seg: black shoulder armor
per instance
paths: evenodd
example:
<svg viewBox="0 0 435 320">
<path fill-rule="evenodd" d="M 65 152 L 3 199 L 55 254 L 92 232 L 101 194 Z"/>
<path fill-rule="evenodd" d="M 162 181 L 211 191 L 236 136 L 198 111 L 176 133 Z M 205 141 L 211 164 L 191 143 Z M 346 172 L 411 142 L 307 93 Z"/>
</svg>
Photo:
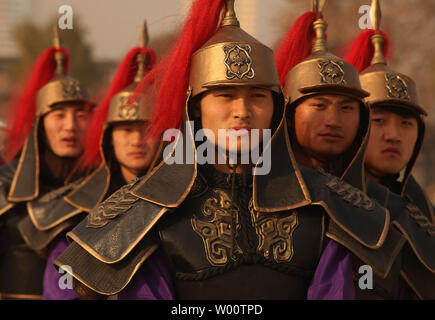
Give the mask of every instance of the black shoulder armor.
<svg viewBox="0 0 435 320">
<path fill-rule="evenodd" d="M 413 176 L 410 176 L 406 185 L 406 187 L 403 193 L 403 198 L 415 205 L 419 207 L 423 214 L 433 223 L 435 223 L 434 207 L 421 187 L 417 182 Z"/>
<path fill-rule="evenodd" d="M 114 193 L 97 207 L 92 210 L 88 216 L 71 231 L 66 236 L 87 250 L 91 255 L 102 262 L 110 264 L 119 262 L 125 258 L 130 252 L 152 228 L 159 219 L 168 209 L 159 205 L 142 200 L 131 193 L 132 189 L 141 181 L 136 179 L 118 190 Z"/>
<path fill-rule="evenodd" d="M 65 196 L 66 200 L 67 201 L 75 206 L 75 207 L 80 208 L 84 211 L 89 212 L 98 204 L 102 201 L 107 192 L 109 188 L 110 182 L 110 174 L 109 170 L 103 162 L 98 168 L 87 177 L 81 181 L 73 191 L 69 193 Z"/>
<path fill-rule="evenodd" d="M 369 180 L 367 184 L 369 197 L 385 199 L 385 207 L 390 211 L 392 223 L 405 237 L 418 258 L 425 267 L 431 272 L 435 273 L 435 225 L 429 219 L 417 206 L 407 201 L 398 195 L 389 191 L 387 188 L 375 182 Z"/>
<path fill-rule="evenodd" d="M 426 299 L 435 300 L 435 274 L 423 266 L 416 256 L 409 244 L 406 244 L 403 251 L 403 256 L 401 274 L 404 279 L 411 288 L 420 299 Z"/>
<path fill-rule="evenodd" d="M 118 262 L 112 263 L 106 263 L 100 260 L 91 254 L 76 242 L 72 242 L 66 250 L 56 259 L 54 263 L 56 267 L 68 266 L 72 266 L 72 276 L 84 285 L 97 293 L 107 296 L 115 295 L 125 288 L 133 276 L 144 262 L 158 247 L 158 236 L 150 232 L 131 250 L 125 258 Z"/>
<path fill-rule="evenodd" d="M 435 224 L 431 223 L 427 217 L 414 205 L 407 203 L 401 214 L 392 223 L 400 230 L 407 240 L 412 249 L 422 264 L 431 272 L 435 275 Z"/>
<path fill-rule="evenodd" d="M 47 193 L 41 197 L 26 203 L 28 214 L 19 224 L 18 227 L 22 236 L 30 247 L 37 251 L 44 249 L 59 234 L 63 231 L 72 227 L 78 223 L 83 217 L 83 210 L 72 205 L 65 200 L 65 195 L 71 191 L 81 181 L 77 181 Z"/>
<path fill-rule="evenodd" d="M 390 218 L 388 211 L 361 191 L 335 176 L 331 175 L 320 169 L 314 170 L 312 169 L 300 168 L 308 187 L 313 205 L 318 205 L 324 208 L 331 220 L 348 235 L 367 248 L 374 249 L 380 248 L 386 239 L 389 230 Z"/>
<path fill-rule="evenodd" d="M 368 182 L 368 193 L 372 196 L 385 198 L 385 205 L 391 213 L 392 219 L 392 223 L 402 234 L 407 241 L 403 250 L 402 267 L 401 271 L 402 275 L 411 287 L 420 298 L 435 297 L 434 289 L 429 289 L 431 284 L 431 288 L 435 288 L 434 282 L 435 278 L 435 226 L 425 214 L 415 205 L 407 201 L 396 194 L 391 192 L 386 188 L 372 181 Z"/>
</svg>

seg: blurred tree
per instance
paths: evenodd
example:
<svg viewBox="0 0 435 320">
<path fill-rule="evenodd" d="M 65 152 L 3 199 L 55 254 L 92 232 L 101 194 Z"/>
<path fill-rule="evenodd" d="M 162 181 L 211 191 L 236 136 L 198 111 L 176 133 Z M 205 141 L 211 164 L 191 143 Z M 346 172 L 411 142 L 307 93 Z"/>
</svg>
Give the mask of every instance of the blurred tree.
<svg viewBox="0 0 435 320">
<path fill-rule="evenodd" d="M 91 92 L 95 92 L 100 89 L 101 83 L 101 79 L 104 75 L 104 71 L 92 57 L 92 47 L 86 41 L 85 31 L 80 25 L 79 19 L 75 16 L 74 25 L 74 29 L 59 30 L 62 46 L 68 50 L 70 57 L 70 74 L 85 84 L 89 88 Z M 57 19 L 43 27 L 39 27 L 31 22 L 26 22 L 15 27 L 13 35 L 20 53 L 20 63 L 12 67 L 9 71 L 13 80 L 18 80 L 32 65 L 39 55 L 47 48 L 53 45 L 53 25 L 57 24 Z"/>
</svg>

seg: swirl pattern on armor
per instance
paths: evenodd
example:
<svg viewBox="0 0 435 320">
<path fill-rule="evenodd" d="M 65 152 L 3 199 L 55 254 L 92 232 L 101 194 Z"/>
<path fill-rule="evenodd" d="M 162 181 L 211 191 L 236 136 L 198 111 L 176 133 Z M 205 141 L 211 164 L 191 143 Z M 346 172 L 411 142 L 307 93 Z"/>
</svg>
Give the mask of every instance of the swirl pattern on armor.
<svg viewBox="0 0 435 320">
<path fill-rule="evenodd" d="M 259 240 L 257 251 L 262 252 L 265 258 L 268 259 L 273 253 L 273 258 L 277 263 L 284 262 L 288 262 L 292 259 L 294 251 L 292 239 L 292 235 L 298 224 L 297 212 L 295 211 L 289 216 L 280 217 L 267 215 L 254 210 L 252 198 L 249 204 L 249 211 L 251 212 L 252 222 L 256 230 Z"/>
<path fill-rule="evenodd" d="M 88 216 L 88 220 L 86 226 L 90 228 L 100 228 L 106 225 L 110 220 L 115 218 L 121 214 L 129 210 L 132 206 L 139 198 L 138 198 L 130 193 L 131 187 L 139 180 L 136 178 L 126 185 L 122 187 L 114 193 L 102 203 L 92 210 Z"/>
<path fill-rule="evenodd" d="M 238 215 L 239 209 L 231 200 L 228 194 L 224 191 L 220 189 L 213 189 L 215 196 L 210 198 L 205 201 L 201 208 L 202 217 L 206 218 L 206 220 L 200 219 L 196 215 L 192 215 L 191 222 L 194 231 L 202 238 L 205 248 L 207 260 L 214 266 L 222 266 L 228 263 L 229 260 L 236 261 L 236 254 L 242 254 L 242 250 L 236 242 L 235 239 L 240 228 L 239 216 Z"/>
</svg>

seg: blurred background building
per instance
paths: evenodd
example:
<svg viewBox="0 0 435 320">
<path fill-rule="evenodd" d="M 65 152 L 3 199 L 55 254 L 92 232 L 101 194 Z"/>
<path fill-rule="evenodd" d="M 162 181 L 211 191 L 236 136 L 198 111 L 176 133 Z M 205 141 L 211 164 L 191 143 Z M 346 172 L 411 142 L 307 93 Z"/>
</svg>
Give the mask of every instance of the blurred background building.
<svg viewBox="0 0 435 320">
<path fill-rule="evenodd" d="M 59 7 L 68 4 L 73 10 L 73 29 L 61 31 L 62 43 L 69 50 L 71 57 L 70 72 L 90 87 L 95 96 L 110 80 L 118 64 L 127 51 L 138 44 L 140 28 L 145 18 L 148 22 L 151 45 L 159 56 L 169 48 L 179 32 L 192 0 L 125 0 L 121 1 L 115 0 L 0 0 L 0 129 L 8 118 L 7 102 L 18 82 L 30 67 L 40 53 L 52 43 L 51 27 L 63 15 L 58 13 Z M 435 155 L 435 109 L 432 101 L 435 95 L 435 41 L 432 40 L 435 33 L 435 0 L 385 0 L 381 2 L 383 14 L 381 27 L 390 35 L 393 51 L 389 61 L 391 67 L 410 76 L 416 81 L 422 106 L 429 112 L 427 133 L 422 153 L 417 163 L 416 177 L 435 200 L 435 169 L 432 161 Z M 288 29 L 298 16 L 309 9 L 310 0 L 236 0 L 236 7 L 239 19 L 243 28 L 265 44 L 276 49 Z M 370 5 L 371 0 L 327 0 L 325 8 L 324 16 L 328 23 L 328 44 L 331 50 L 340 56 L 345 45 L 361 31 L 357 25 L 361 15 L 358 11 L 362 5 Z"/>
</svg>

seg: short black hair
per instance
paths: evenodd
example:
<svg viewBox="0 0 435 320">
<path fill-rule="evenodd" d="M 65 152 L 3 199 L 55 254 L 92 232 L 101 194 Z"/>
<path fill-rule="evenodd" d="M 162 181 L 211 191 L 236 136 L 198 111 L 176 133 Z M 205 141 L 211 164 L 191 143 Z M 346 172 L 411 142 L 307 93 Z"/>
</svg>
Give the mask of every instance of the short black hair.
<svg viewBox="0 0 435 320">
<path fill-rule="evenodd" d="M 418 119 L 419 116 L 417 112 L 412 110 L 411 107 L 407 108 L 408 107 L 384 103 L 386 104 L 378 104 L 371 106 L 371 109 L 375 111 L 375 110 L 379 111 L 390 112 L 394 113 L 402 117 L 407 118 L 414 118 Z"/>
</svg>

